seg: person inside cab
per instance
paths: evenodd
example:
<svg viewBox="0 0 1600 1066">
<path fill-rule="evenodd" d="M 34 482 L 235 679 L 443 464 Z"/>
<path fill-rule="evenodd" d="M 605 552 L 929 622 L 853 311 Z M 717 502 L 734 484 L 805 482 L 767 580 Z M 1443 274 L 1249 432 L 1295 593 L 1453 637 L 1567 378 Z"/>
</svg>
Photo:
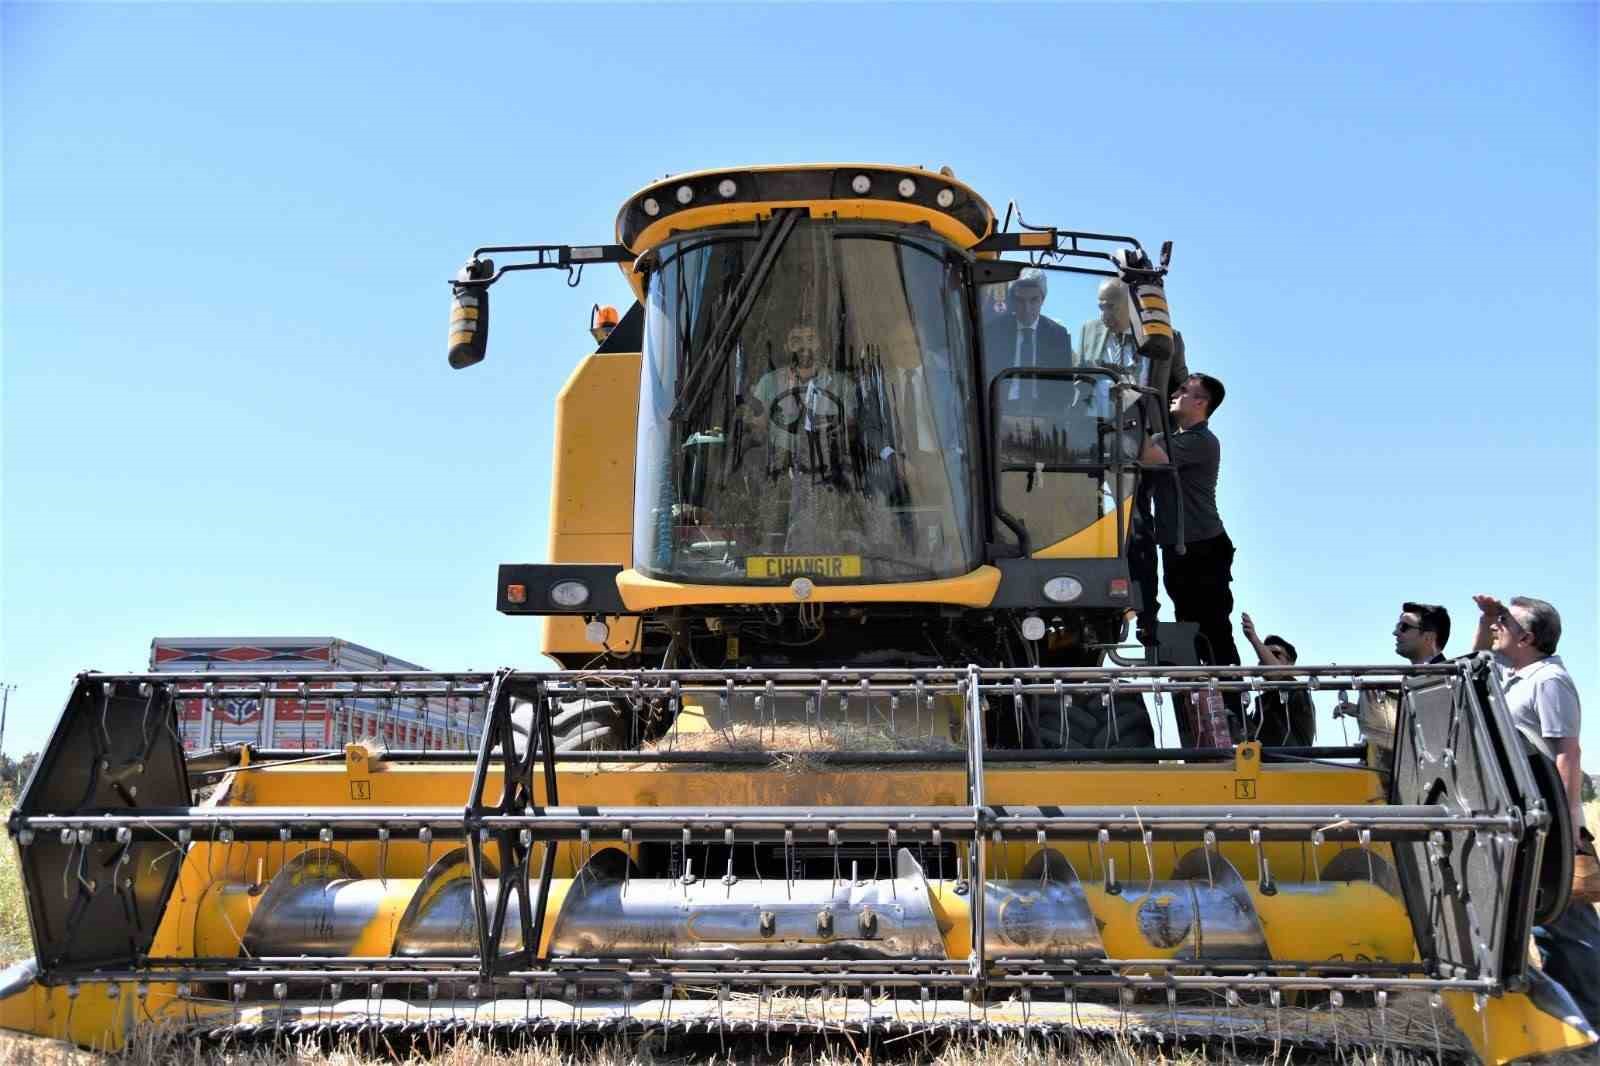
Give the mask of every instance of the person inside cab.
<svg viewBox="0 0 1600 1066">
<path fill-rule="evenodd" d="M 788 329 L 783 346 L 788 362 L 761 375 L 746 395 L 746 430 L 755 449 L 765 452 L 756 469 L 763 470 L 768 488 L 765 511 L 766 549 L 788 553 L 820 551 L 842 543 L 861 552 L 896 541 L 884 504 L 893 504 L 904 491 L 903 460 L 891 439 L 891 426 L 875 384 L 874 352 L 869 348 L 853 368 L 823 366 L 821 337 L 816 327 L 803 322 Z"/>
</svg>

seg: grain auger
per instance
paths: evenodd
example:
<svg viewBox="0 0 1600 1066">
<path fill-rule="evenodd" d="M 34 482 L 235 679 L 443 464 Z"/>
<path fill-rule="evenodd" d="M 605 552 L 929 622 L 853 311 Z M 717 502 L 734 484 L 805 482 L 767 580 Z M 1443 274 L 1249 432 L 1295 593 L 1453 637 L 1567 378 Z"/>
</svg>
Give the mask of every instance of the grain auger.
<svg viewBox="0 0 1600 1066">
<path fill-rule="evenodd" d="M 1544 846 L 1566 829 L 1481 662 L 1426 667 L 624 671 L 317 676 L 328 699 L 481 697 L 488 724 L 474 763 L 455 751 L 236 751 L 186 759 L 176 738 L 176 708 L 200 676 L 83 674 L 8 826 L 22 861 L 37 957 L 6 973 L 0 1023 L 106 1048 L 155 1020 L 213 1039 L 339 1031 L 422 1037 L 435 1032 L 861 1032 L 1108 1032 L 1474 1053 L 1495 1063 L 1592 1040 L 1561 993 L 1531 975 L 1524 947 L 1532 922 L 1564 902 L 1557 849 Z M 1374 745 L 1310 748 L 1001 749 L 988 743 L 986 723 L 1067 699 L 1113 709 L 1118 694 L 1181 702 L 1196 691 L 1266 692 L 1297 685 L 1395 705 L 1392 763 L 1368 765 Z M 609 720 L 735 718 L 752 730 L 668 733 L 636 750 L 558 751 L 553 723 L 575 708 Z M 289 696 L 301 679 L 263 674 L 213 685 L 202 700 Z M 877 749 L 752 743 L 880 736 Z"/>
</svg>

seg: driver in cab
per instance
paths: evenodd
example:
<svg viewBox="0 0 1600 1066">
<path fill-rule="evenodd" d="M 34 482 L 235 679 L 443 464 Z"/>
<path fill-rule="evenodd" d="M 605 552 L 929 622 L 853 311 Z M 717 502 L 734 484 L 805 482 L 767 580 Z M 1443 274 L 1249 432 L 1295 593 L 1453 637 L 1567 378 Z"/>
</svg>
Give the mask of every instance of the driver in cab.
<svg viewBox="0 0 1600 1066">
<path fill-rule="evenodd" d="M 887 442 L 873 404 L 864 401 L 853 375 L 820 365 L 821 341 L 817 328 L 804 323 L 791 327 L 784 340 L 789 365 L 767 371 L 746 396 L 746 424 L 753 441 L 766 443 L 766 477 L 778 483 L 764 505 L 786 511 L 787 518 L 773 517 L 772 530 L 786 529 L 780 551 L 817 551 L 829 544 L 852 543 L 858 551 L 879 532 L 866 500 L 886 491 L 872 475 L 875 468 L 897 469 L 900 458 Z"/>
<path fill-rule="evenodd" d="M 802 324 L 791 327 L 784 341 L 790 364 L 764 373 L 748 395 L 748 425 L 758 440 L 764 431 L 767 444 L 767 470 L 769 474 L 810 475 L 814 480 L 837 484 L 844 482 L 850 430 L 857 418 L 857 398 L 849 377 L 819 366 L 820 341 L 816 327 Z"/>
</svg>

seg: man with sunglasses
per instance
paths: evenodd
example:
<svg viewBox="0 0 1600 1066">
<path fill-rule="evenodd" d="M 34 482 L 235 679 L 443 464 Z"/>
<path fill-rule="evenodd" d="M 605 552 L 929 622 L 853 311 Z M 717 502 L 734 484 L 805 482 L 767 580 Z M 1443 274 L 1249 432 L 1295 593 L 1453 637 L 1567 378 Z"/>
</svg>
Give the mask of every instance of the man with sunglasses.
<svg viewBox="0 0 1600 1066">
<path fill-rule="evenodd" d="M 1426 665 L 1447 662 L 1442 650 L 1449 639 L 1451 623 L 1448 612 L 1443 606 L 1406 601 L 1402 606 L 1401 614 L 1394 628 L 1395 652 L 1415 665 Z"/>
<path fill-rule="evenodd" d="M 1164 464 L 1170 461 L 1180 472 L 1181 492 L 1175 489 L 1170 478 L 1154 474 L 1155 540 L 1160 545 L 1165 587 L 1173 603 L 1176 620 L 1196 622 L 1200 630 L 1199 659 L 1206 665 L 1238 665 L 1241 661 L 1232 630 L 1231 615 L 1234 605 L 1231 587 L 1234 548 L 1218 512 L 1216 498 L 1222 446 L 1207 423 L 1225 398 L 1223 382 L 1207 374 L 1191 374 L 1173 396 L 1170 413 L 1176 429 L 1170 439 L 1171 455 L 1153 438 L 1144 446 L 1143 462 Z M 1240 712 L 1238 693 L 1229 694 L 1229 707 L 1237 719 Z"/>
<path fill-rule="evenodd" d="M 1480 615 L 1473 651 L 1492 651 L 1513 723 L 1541 737 L 1553 753 L 1572 814 L 1577 850 L 1571 903 L 1557 919 L 1533 930 L 1547 976 L 1559 982 L 1574 998 L 1591 1024 L 1600 1025 L 1600 921 L 1593 905 L 1600 897 L 1600 861 L 1596 857 L 1593 839 L 1584 827 L 1580 801 L 1581 788 L 1580 743 L 1581 708 L 1575 685 L 1556 652 L 1561 634 L 1561 616 L 1549 602 L 1529 597 L 1514 597 L 1505 605 L 1491 595 L 1474 596 Z"/>
</svg>

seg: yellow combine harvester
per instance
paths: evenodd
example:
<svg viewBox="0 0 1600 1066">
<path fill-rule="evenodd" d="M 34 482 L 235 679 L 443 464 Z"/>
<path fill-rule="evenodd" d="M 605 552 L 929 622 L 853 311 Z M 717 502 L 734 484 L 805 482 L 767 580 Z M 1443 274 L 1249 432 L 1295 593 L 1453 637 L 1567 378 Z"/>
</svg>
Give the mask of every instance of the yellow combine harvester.
<svg viewBox="0 0 1600 1066">
<path fill-rule="evenodd" d="M 82 675 L 9 824 L 26 883 L 36 958 L 0 979 L 0 1025 L 113 1048 L 137 1026 L 165 1021 L 210 1039 L 339 1032 L 421 1039 L 444 1032 L 851 1032 L 872 1040 L 910 1032 L 1107 1032 L 1467 1051 L 1494 1063 L 1592 1043 L 1594 1035 L 1528 961 L 1529 928 L 1566 904 L 1567 817 L 1548 764 L 1526 753 L 1483 662 L 1414 667 L 1197 667 L 1192 632 L 1167 626 L 1159 648 L 1122 658 L 1133 589 L 1124 550 L 1138 479 L 1177 476 L 1138 462 L 1142 439 L 1165 432 L 1165 399 L 1140 383 L 1175 351 L 1164 291 L 1169 248 L 1154 263 L 1131 238 L 1042 227 L 1003 233 L 987 203 L 946 171 L 884 166 L 794 166 L 708 171 L 660 181 L 625 201 L 613 245 L 480 248 L 456 280 L 450 363 L 465 367 L 485 355 L 489 287 L 512 271 L 619 263 L 638 300 L 579 364 L 558 400 L 551 563 L 500 568 L 498 609 L 547 618 L 543 649 L 561 670 L 483 674 Z M 370 706 L 370 700 L 479 700 L 488 724 L 474 762 L 450 752 L 376 750 L 359 740 L 323 753 L 223 750 L 186 758 L 174 730 L 181 703 L 266 698 Z M 1332 692 L 1368 723 L 1391 711 L 1392 730 L 1342 748 L 1201 747 L 1197 710 L 1296 687 Z M 1139 355 L 1130 368 L 1027 358 L 991 304 L 1026 264 L 1050 273 L 1050 313 L 1092 320 L 1101 294 L 1124 312 Z"/>
</svg>

